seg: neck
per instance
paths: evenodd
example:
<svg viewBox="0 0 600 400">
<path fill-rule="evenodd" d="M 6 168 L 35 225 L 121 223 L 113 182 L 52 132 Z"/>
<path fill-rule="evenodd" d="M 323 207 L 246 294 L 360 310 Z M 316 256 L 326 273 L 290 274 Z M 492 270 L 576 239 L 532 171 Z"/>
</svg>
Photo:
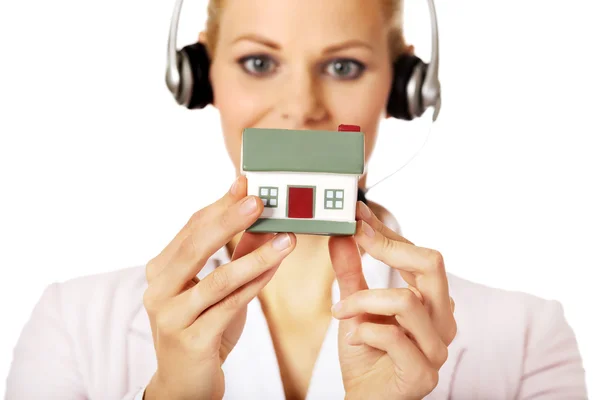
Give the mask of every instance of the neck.
<svg viewBox="0 0 600 400">
<path fill-rule="evenodd" d="M 273 277 L 263 289 L 259 295 L 263 308 L 265 312 L 298 321 L 298 323 L 303 323 L 319 315 L 329 315 L 332 301 L 331 290 L 335 277 L 330 261 L 328 246 L 329 236 L 296 235 L 297 239 L 296 248 L 282 263 Z M 237 235 L 228 246 L 231 255 L 241 235 Z"/>
<path fill-rule="evenodd" d="M 274 313 L 280 315 L 288 314 L 296 319 L 303 320 L 311 319 L 320 314 L 329 314 L 331 306 L 331 288 L 335 278 L 334 272 L 331 266 L 328 247 L 328 237 L 323 236 L 297 235 L 297 244 L 295 249 L 282 263 L 277 272 L 261 293 L 261 301 Z"/>
<path fill-rule="evenodd" d="M 330 312 L 332 297 L 331 289 L 335 278 L 335 274 L 331 265 L 328 246 L 329 237 L 325 236 L 297 235 L 297 245 L 293 252 L 284 260 L 276 273 L 258 296 L 265 312 L 271 315 L 276 315 L 281 319 L 287 320 L 289 324 L 302 324 L 320 317 L 330 317 Z M 369 201 L 369 206 L 378 218 L 395 230 L 399 232 L 399 228 L 396 221 L 386 209 L 376 203 Z M 238 234 L 227 246 L 231 255 L 242 234 Z"/>
</svg>

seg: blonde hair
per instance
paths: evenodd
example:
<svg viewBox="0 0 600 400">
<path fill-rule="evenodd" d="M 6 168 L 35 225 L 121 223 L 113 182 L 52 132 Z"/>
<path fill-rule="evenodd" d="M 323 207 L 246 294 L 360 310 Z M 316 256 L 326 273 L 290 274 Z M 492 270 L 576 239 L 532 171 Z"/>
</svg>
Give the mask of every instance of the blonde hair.
<svg viewBox="0 0 600 400">
<path fill-rule="evenodd" d="M 407 49 L 406 43 L 404 37 L 402 23 L 403 0 L 379 0 L 383 9 L 387 24 L 392 24 L 389 35 L 388 42 L 390 50 L 390 54 L 393 60 L 399 55 L 404 53 Z M 211 58 L 214 53 L 218 39 L 221 13 L 224 7 L 225 0 L 209 0 L 207 12 L 206 35 L 206 44 L 208 53 Z"/>
</svg>

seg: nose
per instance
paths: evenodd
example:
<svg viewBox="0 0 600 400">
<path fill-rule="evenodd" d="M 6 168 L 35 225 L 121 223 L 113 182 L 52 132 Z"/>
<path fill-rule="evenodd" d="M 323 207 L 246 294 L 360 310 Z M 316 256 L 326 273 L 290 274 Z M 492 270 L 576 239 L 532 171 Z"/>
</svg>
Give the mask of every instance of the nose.
<svg viewBox="0 0 600 400">
<path fill-rule="evenodd" d="M 324 103 L 324 98 L 322 88 L 318 79 L 307 68 L 299 68 L 295 71 L 291 72 L 284 83 L 281 88 L 281 95 L 279 103 L 279 110 L 281 117 L 295 128 L 299 129 L 304 126 L 311 126 L 324 121 L 327 117 L 327 110 Z"/>
</svg>

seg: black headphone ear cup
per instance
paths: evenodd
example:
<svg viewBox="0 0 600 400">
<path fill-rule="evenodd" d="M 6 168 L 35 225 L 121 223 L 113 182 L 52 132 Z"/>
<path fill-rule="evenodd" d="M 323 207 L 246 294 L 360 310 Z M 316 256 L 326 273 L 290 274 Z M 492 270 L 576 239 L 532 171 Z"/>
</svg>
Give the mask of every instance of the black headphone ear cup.
<svg viewBox="0 0 600 400">
<path fill-rule="evenodd" d="M 198 42 L 187 46 L 181 49 L 181 53 L 179 69 L 181 73 L 182 80 L 181 84 L 180 91 L 189 91 L 187 93 L 189 100 L 186 101 L 186 107 L 190 109 L 200 109 L 205 107 L 213 102 L 213 92 L 210 80 L 210 62 L 207 50 L 204 44 Z M 183 82 L 185 76 L 191 77 L 191 82 Z M 190 71 L 183 71 L 187 68 Z"/>
<path fill-rule="evenodd" d="M 411 120 L 416 117 L 411 110 L 415 105 L 420 103 L 421 88 L 424 75 L 420 77 L 419 82 L 413 82 L 416 70 L 425 71 L 425 65 L 419 57 L 409 54 L 405 54 L 398 57 L 394 63 L 393 68 L 393 80 L 387 106 L 387 113 L 392 117 L 405 120 Z M 410 85 L 419 87 L 408 87 Z"/>
</svg>

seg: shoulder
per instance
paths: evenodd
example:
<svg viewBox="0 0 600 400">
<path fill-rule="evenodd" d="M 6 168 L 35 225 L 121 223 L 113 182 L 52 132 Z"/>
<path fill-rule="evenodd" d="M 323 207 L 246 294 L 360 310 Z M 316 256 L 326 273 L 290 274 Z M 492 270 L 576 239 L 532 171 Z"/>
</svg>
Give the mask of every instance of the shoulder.
<svg viewBox="0 0 600 400">
<path fill-rule="evenodd" d="M 144 265 L 120 269 L 112 271 L 76 277 L 62 282 L 55 282 L 47 286 L 38 303 L 37 308 L 53 309 L 61 318 L 66 330 L 73 332 L 90 332 L 103 330 L 101 324 L 106 328 L 114 328 L 131 320 L 142 305 L 144 292 L 147 286 Z"/>
<path fill-rule="evenodd" d="M 455 313 L 465 321 L 471 328 L 487 329 L 498 336 L 511 332 L 522 336 L 541 325 L 548 327 L 562 322 L 564 315 L 562 304 L 558 300 L 547 299 L 525 292 L 493 287 L 465 279 L 452 274 L 447 274 L 450 292 L 456 304 Z"/>
<path fill-rule="evenodd" d="M 60 286 L 60 290 L 68 296 L 92 296 L 109 294 L 112 296 L 120 296 L 128 297 L 141 291 L 143 292 L 147 286 L 146 279 L 146 270 L 145 265 L 139 265 L 100 273 L 81 276 L 72 278 L 65 281 L 54 283 Z"/>
<path fill-rule="evenodd" d="M 502 388 L 509 381 L 513 390 L 519 390 L 519 399 L 544 391 L 560 398 L 585 398 L 585 371 L 575 334 L 566 318 L 561 302 L 519 291 L 491 287 L 448 274 L 450 292 L 455 302 L 455 318 L 458 326 L 457 345 L 466 350 L 457 376 L 462 376 L 462 383 L 478 379 L 491 379 L 490 383 Z M 465 393 L 474 388 L 465 383 Z M 508 391 L 505 396 L 516 396 L 516 392 Z"/>
<path fill-rule="evenodd" d="M 139 266 L 74 278 L 61 282 L 53 282 L 45 287 L 22 330 L 14 349 L 13 360 L 8 381 L 10 393 L 15 393 L 15 398 L 38 397 L 40 388 L 46 388 L 60 398 L 81 393 L 81 398 L 89 393 L 96 393 L 98 398 L 117 398 L 128 388 L 122 378 L 125 373 L 128 342 L 128 333 L 136 315 L 143 311 L 143 294 L 145 290 L 145 266 Z M 109 387 L 105 382 L 113 382 Z M 55 382 L 62 382 L 57 387 Z"/>
<path fill-rule="evenodd" d="M 455 302 L 455 317 L 464 334 L 471 337 L 480 337 L 479 342 L 487 342 L 488 345 L 505 346 L 506 356 L 514 355 L 520 357 L 525 356 L 528 347 L 541 345 L 548 340 L 554 340 L 555 336 L 559 334 L 570 336 L 572 332 L 566 320 L 562 304 L 558 300 L 544 298 L 533 294 L 520 291 L 493 287 L 465 279 L 448 273 L 450 293 Z"/>
<path fill-rule="evenodd" d="M 112 271 L 76 277 L 65 281 L 53 283 L 51 286 L 55 286 L 63 301 L 77 299 L 81 300 L 75 304 L 65 304 L 65 306 L 78 307 L 100 305 L 110 303 L 126 304 L 128 300 L 134 299 L 139 300 L 147 286 L 145 272 L 145 265 L 120 269 Z"/>
</svg>

